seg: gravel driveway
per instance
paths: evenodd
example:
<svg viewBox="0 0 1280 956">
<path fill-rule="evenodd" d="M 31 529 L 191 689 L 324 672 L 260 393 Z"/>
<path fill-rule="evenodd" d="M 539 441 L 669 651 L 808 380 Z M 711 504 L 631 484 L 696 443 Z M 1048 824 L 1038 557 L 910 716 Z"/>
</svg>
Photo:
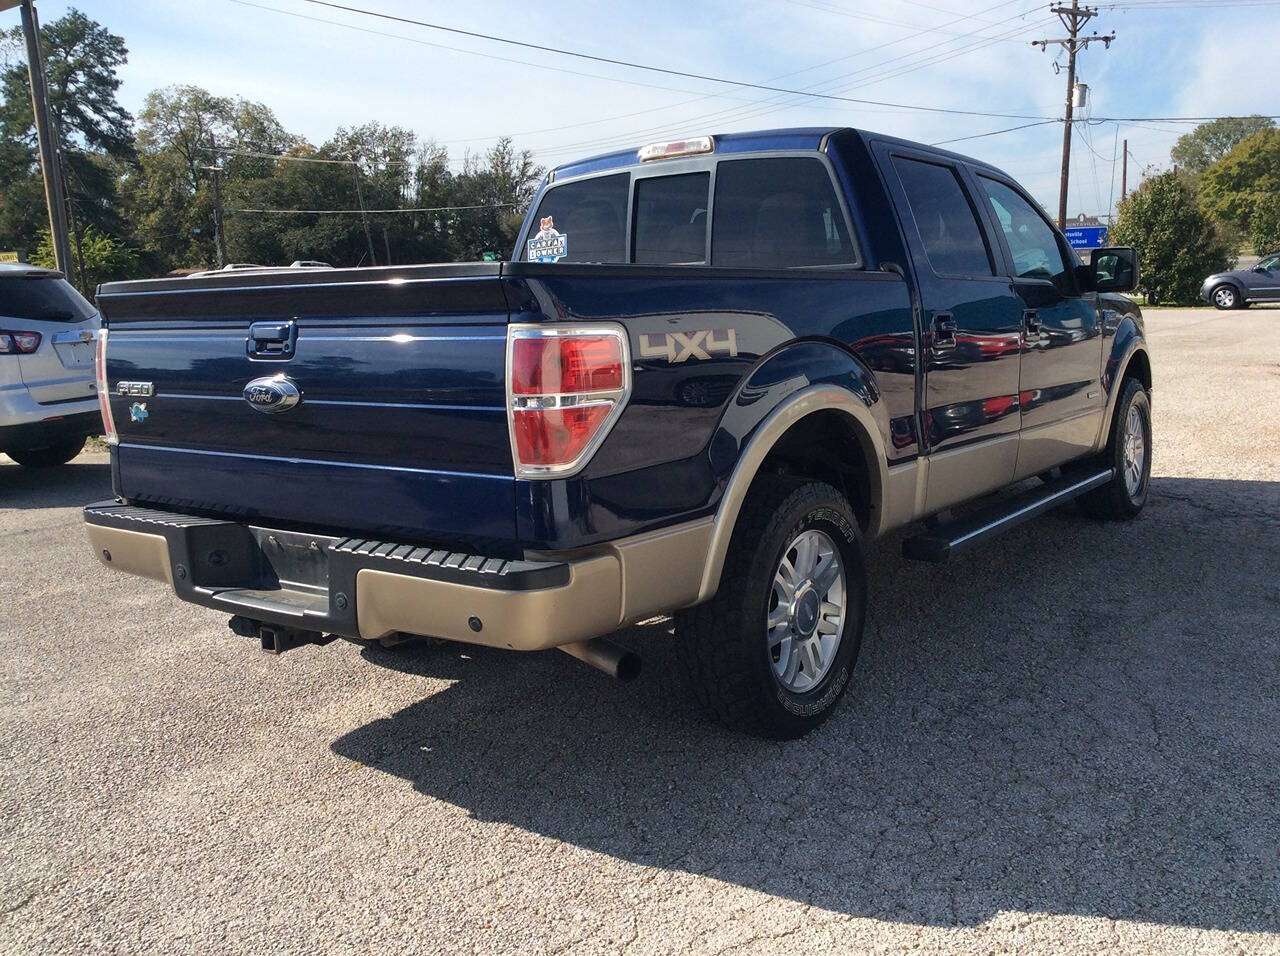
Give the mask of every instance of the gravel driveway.
<svg viewBox="0 0 1280 956">
<path fill-rule="evenodd" d="M 77 506 L 110 493 L 105 455 L 37 475 L 0 463 L 0 596 L 4 603 L 0 709 L 0 950 L 11 953 L 84 950 L 537 952 L 832 951 L 1280 952 L 1280 309 L 1151 311 L 1156 448 L 1151 501 L 1142 519 L 1123 527 L 1055 513 L 942 567 L 903 563 L 897 536 L 879 543 L 872 558 L 872 617 L 852 692 L 835 718 L 804 741 L 778 745 L 732 735 L 702 721 L 684 688 L 665 623 L 620 634 L 646 658 L 642 678 L 621 686 L 558 652 L 524 655 L 452 646 L 369 649 L 342 642 L 271 658 L 227 630 L 223 615 L 182 604 L 159 585 L 106 571 L 89 555 Z"/>
</svg>

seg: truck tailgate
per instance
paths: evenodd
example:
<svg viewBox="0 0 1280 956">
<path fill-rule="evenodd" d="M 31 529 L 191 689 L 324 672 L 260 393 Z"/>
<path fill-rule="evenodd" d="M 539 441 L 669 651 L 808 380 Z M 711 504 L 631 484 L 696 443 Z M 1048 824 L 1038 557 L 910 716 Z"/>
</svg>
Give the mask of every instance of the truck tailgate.
<svg viewBox="0 0 1280 956">
<path fill-rule="evenodd" d="M 262 274 L 119 284 L 104 287 L 98 298 L 109 329 L 107 375 L 117 431 L 117 493 L 128 499 L 251 519 L 396 535 L 403 540 L 512 538 L 514 505 L 513 472 L 504 402 L 505 329 L 508 313 L 496 264 Z M 246 385 L 283 374 L 302 393 L 299 403 L 285 411 L 266 412 L 245 399 Z M 254 338 L 268 333 L 284 345 Z"/>
</svg>

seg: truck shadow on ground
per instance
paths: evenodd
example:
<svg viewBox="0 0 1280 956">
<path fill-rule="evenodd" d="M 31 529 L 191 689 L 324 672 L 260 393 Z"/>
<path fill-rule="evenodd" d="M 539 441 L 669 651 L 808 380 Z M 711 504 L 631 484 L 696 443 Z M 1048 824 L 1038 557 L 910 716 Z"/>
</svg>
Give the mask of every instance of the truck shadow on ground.
<svg viewBox="0 0 1280 956">
<path fill-rule="evenodd" d="M 0 457 L 0 508 L 44 509 L 81 505 L 112 497 L 110 466 L 105 457 L 95 455 L 93 459 L 78 459 L 67 465 L 49 468 L 28 469 L 18 466 L 6 457 Z"/>
<path fill-rule="evenodd" d="M 455 681 L 448 689 L 337 739 L 335 753 L 410 781 L 418 791 L 473 814 L 638 864 L 700 874 L 847 914 L 929 925 L 974 925 L 1002 911 L 1059 913 L 1249 931 L 1280 931 L 1280 737 L 1275 704 L 1280 683 L 1280 483 L 1156 479 L 1148 512 L 1128 527 L 1093 523 L 1066 513 L 1051 515 L 945 567 L 902 563 L 896 537 L 877 546 L 872 563 L 872 616 L 852 692 L 834 719 L 804 740 L 783 745 L 736 736 L 704 721 L 691 704 L 673 652 L 669 622 L 630 629 L 617 637 L 644 654 L 646 671 L 634 685 L 616 685 L 561 654 L 522 655 L 445 646 L 363 652 L 378 665 Z"/>
</svg>

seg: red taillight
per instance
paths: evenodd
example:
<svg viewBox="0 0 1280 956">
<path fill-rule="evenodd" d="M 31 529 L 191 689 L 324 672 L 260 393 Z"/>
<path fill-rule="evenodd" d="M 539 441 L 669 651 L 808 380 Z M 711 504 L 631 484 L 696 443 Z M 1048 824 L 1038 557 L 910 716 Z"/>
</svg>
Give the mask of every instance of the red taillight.
<svg viewBox="0 0 1280 956">
<path fill-rule="evenodd" d="M 0 331 L 0 354 L 27 354 L 34 353 L 39 347 L 41 340 L 41 333 L 31 331 Z"/>
<path fill-rule="evenodd" d="M 512 340 L 512 390 L 514 394 L 527 395 L 562 393 L 577 393 L 620 390 L 623 386 L 623 358 L 619 338 L 615 335 L 582 334 L 573 336 L 521 337 Z"/>
<path fill-rule="evenodd" d="M 110 405 L 110 394 L 106 371 L 107 329 L 103 328 L 98 331 L 95 353 L 95 368 L 96 390 L 106 439 L 108 443 L 113 445 L 119 443 Z"/>
<path fill-rule="evenodd" d="M 567 329 L 560 327 L 522 326 L 509 329 L 507 383 L 509 421 L 517 476 L 526 477 L 560 477 L 580 470 L 616 420 L 628 395 L 630 370 L 626 335 L 618 328 Z"/>
</svg>

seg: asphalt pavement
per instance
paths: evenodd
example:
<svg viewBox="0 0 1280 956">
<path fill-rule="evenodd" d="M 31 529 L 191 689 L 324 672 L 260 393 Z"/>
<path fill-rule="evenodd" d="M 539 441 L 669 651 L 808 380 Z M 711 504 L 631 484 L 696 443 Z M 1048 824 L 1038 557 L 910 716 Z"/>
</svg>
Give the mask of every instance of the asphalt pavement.
<svg viewBox="0 0 1280 956">
<path fill-rule="evenodd" d="M 227 630 L 224 615 L 182 604 L 161 585 L 107 571 L 88 552 L 78 506 L 110 494 L 106 456 L 90 453 L 64 469 L 35 473 L 0 462 L 0 952 L 83 952 L 779 952 L 1280 952 L 1280 309 L 1149 311 L 1156 443 L 1150 505 L 1136 522 L 1116 526 L 1056 512 L 941 567 L 902 562 L 896 535 L 873 549 L 871 618 L 852 690 L 835 718 L 805 740 L 779 745 L 738 736 L 703 721 L 684 686 L 667 622 L 620 633 L 646 660 L 640 680 L 621 686 L 559 652 L 525 655 L 452 645 L 363 648 L 343 641 L 271 657 Z"/>
</svg>

